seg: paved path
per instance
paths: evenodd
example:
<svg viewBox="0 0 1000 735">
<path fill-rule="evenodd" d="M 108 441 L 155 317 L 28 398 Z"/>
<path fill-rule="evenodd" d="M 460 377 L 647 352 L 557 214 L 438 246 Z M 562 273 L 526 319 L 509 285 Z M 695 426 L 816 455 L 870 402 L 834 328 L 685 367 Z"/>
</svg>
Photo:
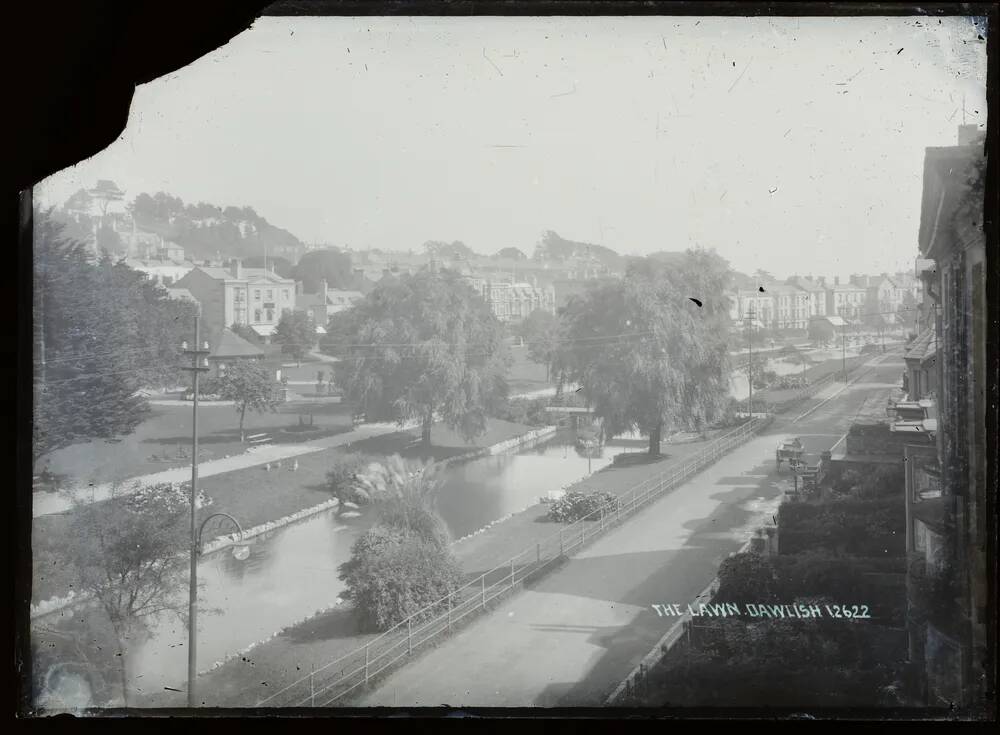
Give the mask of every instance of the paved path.
<svg viewBox="0 0 1000 735">
<path fill-rule="evenodd" d="M 401 427 L 394 423 L 378 423 L 364 424 L 348 432 L 296 444 L 285 444 L 251 447 L 244 453 L 234 456 L 199 462 L 199 477 L 208 477 L 316 452 L 417 426 L 419 422 L 412 422 Z M 59 493 L 37 492 L 33 494 L 33 517 L 65 512 L 72 508 L 74 500 L 93 502 L 109 499 L 113 486 L 112 482 L 97 485 L 74 488 Z M 191 476 L 190 465 L 122 480 L 120 484 L 122 489 L 133 489 L 136 485 L 143 486 L 165 483 L 181 483 L 189 481 Z"/>
<path fill-rule="evenodd" d="M 792 475 L 774 470 L 774 445 L 785 436 L 800 436 L 810 457 L 832 447 L 864 407 L 878 403 L 894 383 L 902 362 L 897 356 L 860 374 L 856 383 L 835 385 L 807 414 L 778 419 L 765 434 L 745 444 L 571 558 L 565 566 L 510 599 L 492 612 L 389 676 L 377 688 L 352 706 L 599 706 L 665 633 L 672 619 L 657 616 L 650 604 L 692 603 L 715 575 L 722 560 L 744 544 L 757 526 L 772 515 Z"/>
</svg>

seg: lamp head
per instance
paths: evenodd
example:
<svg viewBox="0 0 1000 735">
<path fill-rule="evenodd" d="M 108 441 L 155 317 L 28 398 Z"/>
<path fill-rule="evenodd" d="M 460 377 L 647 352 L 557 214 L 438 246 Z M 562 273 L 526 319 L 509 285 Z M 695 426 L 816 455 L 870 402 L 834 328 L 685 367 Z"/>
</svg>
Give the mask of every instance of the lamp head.
<svg viewBox="0 0 1000 735">
<path fill-rule="evenodd" d="M 250 553 L 250 549 L 248 545 L 238 545 L 233 547 L 232 553 L 234 558 L 239 561 L 245 561 L 249 557 Z"/>
</svg>

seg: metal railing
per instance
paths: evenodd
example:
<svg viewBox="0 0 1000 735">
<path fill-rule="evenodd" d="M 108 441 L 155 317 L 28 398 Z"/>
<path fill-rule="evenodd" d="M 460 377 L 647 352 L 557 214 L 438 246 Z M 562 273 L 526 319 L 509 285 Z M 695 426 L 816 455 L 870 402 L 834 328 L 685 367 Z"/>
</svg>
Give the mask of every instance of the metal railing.
<svg viewBox="0 0 1000 735">
<path fill-rule="evenodd" d="M 530 576 L 538 575 L 554 563 L 629 517 L 658 497 L 709 465 L 771 423 L 772 417 L 756 418 L 713 440 L 705 449 L 676 467 L 642 481 L 612 501 L 583 518 L 565 526 L 555 533 L 410 616 L 364 645 L 315 670 L 265 698 L 257 701 L 256 706 L 285 707 L 326 706 L 364 689 L 372 680 L 434 639 L 448 634 L 462 621 L 486 609 L 490 603 L 514 590 Z"/>
</svg>

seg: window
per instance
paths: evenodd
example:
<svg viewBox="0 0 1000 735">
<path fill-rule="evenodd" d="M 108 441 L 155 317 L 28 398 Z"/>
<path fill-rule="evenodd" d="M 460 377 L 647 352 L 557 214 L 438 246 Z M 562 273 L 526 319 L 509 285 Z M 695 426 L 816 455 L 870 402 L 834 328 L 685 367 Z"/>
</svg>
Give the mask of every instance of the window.
<svg viewBox="0 0 1000 735">
<path fill-rule="evenodd" d="M 257 302 L 261 300 L 261 292 L 259 289 L 255 289 L 254 294 L 254 298 Z"/>
<path fill-rule="evenodd" d="M 282 293 L 283 293 L 283 299 L 287 301 L 290 297 L 290 293 L 289 289 L 284 289 Z"/>
<path fill-rule="evenodd" d="M 254 313 L 255 313 L 255 321 L 260 323 L 261 319 L 261 311 L 260 309 L 256 309 Z"/>
<path fill-rule="evenodd" d="M 273 321 L 274 317 L 274 313 L 272 309 L 267 309 L 266 312 L 266 319 L 268 322 Z"/>
<path fill-rule="evenodd" d="M 273 291 L 269 289 L 266 292 L 266 300 L 271 301 L 273 298 Z"/>
</svg>

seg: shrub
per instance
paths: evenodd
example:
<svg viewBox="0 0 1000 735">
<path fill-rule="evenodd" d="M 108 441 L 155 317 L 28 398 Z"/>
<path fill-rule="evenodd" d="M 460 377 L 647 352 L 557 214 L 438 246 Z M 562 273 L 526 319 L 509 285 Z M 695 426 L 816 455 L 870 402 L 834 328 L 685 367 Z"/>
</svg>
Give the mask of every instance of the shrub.
<svg viewBox="0 0 1000 735">
<path fill-rule="evenodd" d="M 461 568 L 447 547 L 441 547 L 399 527 L 392 527 L 380 524 L 376 526 L 355 542 L 350 560 L 340 566 L 340 577 L 347 585 L 344 596 L 356 606 L 362 629 L 368 631 L 384 631 L 446 596 L 458 588 L 462 578 Z M 437 610 L 425 611 L 431 615 Z"/>
<path fill-rule="evenodd" d="M 387 527 L 407 532 L 436 547 L 446 549 L 450 543 L 451 537 L 446 525 L 440 516 L 425 500 L 412 496 L 394 496 L 383 501 L 379 508 L 379 520 Z"/>
<path fill-rule="evenodd" d="M 370 494 L 357 486 L 357 477 L 375 460 L 372 456 L 358 452 L 352 452 L 334 458 L 330 468 L 327 473 L 327 489 L 341 502 L 350 502 L 365 504 L 371 502 Z"/>
<path fill-rule="evenodd" d="M 594 492 L 586 495 L 576 491 L 568 493 L 562 498 L 554 502 L 549 506 L 548 519 L 557 522 L 573 522 L 594 514 L 593 519 L 597 520 L 600 516 L 596 512 L 603 507 L 610 510 L 616 509 L 620 502 L 619 498 L 612 493 L 602 492 Z"/>
<path fill-rule="evenodd" d="M 843 554 L 874 557 L 900 556 L 904 553 L 905 539 L 905 508 L 897 498 L 862 500 L 851 498 L 836 499 L 817 503 L 785 503 L 780 506 L 778 516 L 780 553 L 784 554 L 821 549 Z"/>
</svg>

